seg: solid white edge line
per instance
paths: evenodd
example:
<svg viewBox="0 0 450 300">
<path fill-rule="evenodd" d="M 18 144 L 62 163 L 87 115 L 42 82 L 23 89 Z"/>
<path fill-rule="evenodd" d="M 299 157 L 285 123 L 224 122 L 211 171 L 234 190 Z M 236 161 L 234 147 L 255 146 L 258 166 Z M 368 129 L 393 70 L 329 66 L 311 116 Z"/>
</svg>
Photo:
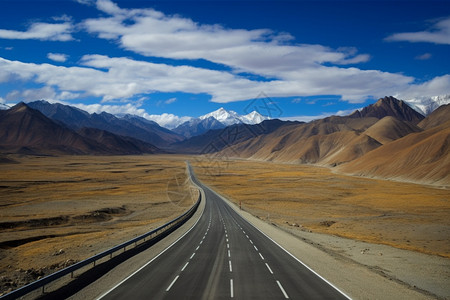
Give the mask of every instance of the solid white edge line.
<svg viewBox="0 0 450 300">
<path fill-rule="evenodd" d="M 269 271 L 272 275 L 274 274 L 272 270 L 268 264 L 269 263 L 265 263 L 265 264 L 267 267 Z"/>
<path fill-rule="evenodd" d="M 234 292 L 233 283 L 233 279 L 230 279 L 230 297 L 233 298 L 234 298 Z"/>
<path fill-rule="evenodd" d="M 230 207 L 238 216 L 248 224 L 265 236 L 283 250 L 293 258 L 296 260 L 310 271 L 321 279 L 340 293 L 345 297 L 350 300 L 352 300 L 352 298 L 347 295 L 342 291 L 323 277 L 291 253 L 274 240 L 247 220 L 236 211 L 228 202 L 228 200 L 224 199 L 221 195 L 217 194 L 214 190 L 210 189 L 215 194 L 224 201 L 224 203 Z"/>
<path fill-rule="evenodd" d="M 169 286 L 166 290 L 166 292 L 168 292 L 177 280 L 179 277 L 179 275 L 177 275 Z"/>
<path fill-rule="evenodd" d="M 280 289 L 284 295 L 286 299 L 290 299 L 289 298 L 287 294 L 279 281 L 278 280 L 276 281 Z"/>
<path fill-rule="evenodd" d="M 202 217 L 204 213 L 205 210 L 203 210 L 202 213 L 198 219 L 192 226 L 192 227 L 176 240 L 174 242 L 164 249 L 156 256 L 141 267 L 130 275 L 121 281 L 106 292 L 97 298 L 96 299 L 96 300 L 100 300 L 108 294 L 126 281 L 133 276 L 150 264 L 165 252 L 168 250 L 185 236 L 196 226 Z M 198 186 L 201 190 L 203 190 L 202 188 Z M 203 201 L 206 201 L 206 197 L 205 195 L 205 200 Z M 201 240 L 200 245 L 202 242 Z M 204 196 L 204 191 L 203 194 Z"/>
</svg>

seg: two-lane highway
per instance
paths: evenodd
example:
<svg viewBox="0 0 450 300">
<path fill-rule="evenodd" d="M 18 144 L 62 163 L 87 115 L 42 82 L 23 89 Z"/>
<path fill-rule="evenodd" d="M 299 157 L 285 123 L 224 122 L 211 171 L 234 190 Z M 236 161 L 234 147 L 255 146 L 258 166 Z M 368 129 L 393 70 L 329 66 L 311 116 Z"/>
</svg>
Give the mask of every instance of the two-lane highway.
<svg viewBox="0 0 450 300">
<path fill-rule="evenodd" d="M 212 190 L 202 184 L 192 175 L 193 181 L 204 190 L 206 198 L 205 209 L 197 223 L 173 245 L 143 267 L 137 272 L 103 295 L 102 299 L 250 299 L 348 299 L 345 295 L 309 269 L 242 218 Z"/>
</svg>

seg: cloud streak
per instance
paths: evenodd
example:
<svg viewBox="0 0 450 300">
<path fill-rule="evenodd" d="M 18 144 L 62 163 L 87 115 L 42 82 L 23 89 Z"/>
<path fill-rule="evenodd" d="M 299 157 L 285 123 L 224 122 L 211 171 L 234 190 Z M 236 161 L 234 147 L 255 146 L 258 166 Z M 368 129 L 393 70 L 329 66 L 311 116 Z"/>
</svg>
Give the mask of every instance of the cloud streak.
<svg viewBox="0 0 450 300">
<path fill-rule="evenodd" d="M 68 57 L 69 56 L 65 54 L 55 53 L 48 53 L 47 56 L 48 59 L 58 62 L 63 62 L 67 61 Z"/>
<path fill-rule="evenodd" d="M 61 41 L 63 42 L 73 40 L 71 33 L 74 29 L 72 23 L 68 22 L 62 23 L 34 23 L 29 27 L 27 31 L 20 31 L 14 30 L 0 29 L 0 38 L 5 39 L 16 39 L 23 40 L 32 39 L 46 41 Z"/>
<path fill-rule="evenodd" d="M 424 31 L 415 32 L 397 33 L 391 35 L 386 38 L 387 41 L 394 41 L 398 42 L 401 41 L 414 43 L 418 42 L 422 42 L 438 44 L 450 44 L 450 17 L 449 17 L 435 23 L 431 29 Z"/>
</svg>

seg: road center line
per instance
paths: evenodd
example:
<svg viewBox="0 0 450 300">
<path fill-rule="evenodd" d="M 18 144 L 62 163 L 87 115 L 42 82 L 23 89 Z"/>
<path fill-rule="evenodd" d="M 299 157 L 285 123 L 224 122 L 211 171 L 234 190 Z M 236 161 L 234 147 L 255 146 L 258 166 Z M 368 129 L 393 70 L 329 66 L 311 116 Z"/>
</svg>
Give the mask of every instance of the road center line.
<svg viewBox="0 0 450 300">
<path fill-rule="evenodd" d="M 255 250 L 258 251 L 258 248 L 254 245 Z"/>
<path fill-rule="evenodd" d="M 230 250 L 228 250 L 228 257 L 231 257 Z"/>
<path fill-rule="evenodd" d="M 192 259 L 194 257 L 195 253 L 195 252 L 191 255 L 190 259 Z"/>
<path fill-rule="evenodd" d="M 288 295 L 287 294 L 279 281 L 278 280 L 276 281 L 285 298 L 288 299 L 289 299 Z"/>
<path fill-rule="evenodd" d="M 167 293 L 171 288 L 175 282 L 176 282 L 179 277 L 179 276 L 178 274 L 166 290 Z"/>
<path fill-rule="evenodd" d="M 229 244 L 227 244 L 227 248 L 229 249 Z"/>
<path fill-rule="evenodd" d="M 231 273 L 232 271 L 232 264 L 230 259 L 229 261 L 229 269 Z"/>
<path fill-rule="evenodd" d="M 269 265 L 266 263 L 265 264 L 267 267 L 270 273 L 273 274 L 273 272 Z"/>
<path fill-rule="evenodd" d="M 189 263 L 189 260 L 183 267 L 181 270 L 181 272 L 183 272 Z"/>
<path fill-rule="evenodd" d="M 264 260 L 264 258 L 262 254 L 260 252 L 259 254 L 262 260 Z"/>
<path fill-rule="evenodd" d="M 194 251 L 197 251 L 198 250 L 200 246 L 197 246 L 196 250 Z"/>
<path fill-rule="evenodd" d="M 233 280 L 234 279 L 230 279 L 230 297 L 233 298 L 234 296 Z"/>
<path fill-rule="evenodd" d="M 254 241 L 250 240 L 250 243 L 253 244 L 253 242 Z"/>
</svg>

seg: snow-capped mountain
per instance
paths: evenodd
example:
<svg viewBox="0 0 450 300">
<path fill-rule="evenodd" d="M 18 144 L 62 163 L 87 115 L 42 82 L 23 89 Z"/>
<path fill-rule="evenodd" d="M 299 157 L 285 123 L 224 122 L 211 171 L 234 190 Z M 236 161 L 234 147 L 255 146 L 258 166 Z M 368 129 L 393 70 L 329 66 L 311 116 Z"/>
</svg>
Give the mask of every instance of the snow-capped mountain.
<svg viewBox="0 0 450 300">
<path fill-rule="evenodd" d="M 212 129 L 218 129 L 237 124 L 243 123 L 252 125 L 261 123 L 261 122 L 270 118 L 265 117 L 258 113 L 259 112 L 254 111 L 246 115 L 240 115 L 233 111 L 224 109 L 222 107 L 217 110 L 199 117 L 198 118 L 194 118 L 178 126 L 178 127 L 172 130 L 175 132 L 183 135 L 186 137 L 190 137 L 202 134 Z"/>
<path fill-rule="evenodd" d="M 242 123 L 249 124 L 257 124 L 270 118 L 264 117 L 255 111 L 243 116 L 233 111 L 224 109 L 223 106 L 217 110 L 207 114 L 199 117 L 199 119 L 206 119 L 212 117 L 226 126 L 230 126 L 230 125 Z"/>
<path fill-rule="evenodd" d="M 248 124 L 253 125 L 258 124 L 266 120 L 270 119 L 270 118 L 262 116 L 262 115 L 255 111 L 254 111 L 250 113 L 241 117 L 242 122 Z"/>
<path fill-rule="evenodd" d="M 421 114 L 425 116 L 429 115 L 429 114 L 442 105 L 445 105 L 450 103 L 450 95 L 441 95 L 439 96 L 414 98 L 409 100 L 405 100 L 405 101 L 410 107 L 414 109 Z"/>
<path fill-rule="evenodd" d="M 6 110 L 12 108 L 8 106 L 8 105 L 1 103 L 0 104 L 0 110 Z"/>
</svg>

